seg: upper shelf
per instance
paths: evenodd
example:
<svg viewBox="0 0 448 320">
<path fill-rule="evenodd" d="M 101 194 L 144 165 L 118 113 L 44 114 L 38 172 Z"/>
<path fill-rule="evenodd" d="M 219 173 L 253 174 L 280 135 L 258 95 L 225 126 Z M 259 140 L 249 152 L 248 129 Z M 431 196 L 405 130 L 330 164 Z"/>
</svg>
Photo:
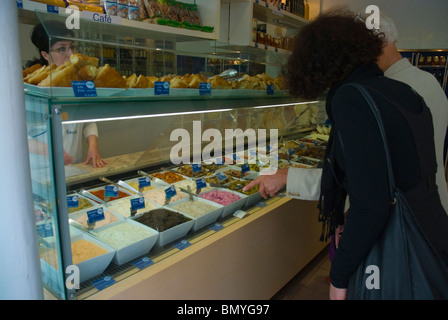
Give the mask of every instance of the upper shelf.
<svg viewBox="0 0 448 320">
<path fill-rule="evenodd" d="M 262 21 L 268 23 L 284 27 L 297 29 L 302 27 L 308 23 L 308 20 L 284 10 L 279 7 L 260 0 L 254 0 L 253 13 L 253 17 Z"/>
<path fill-rule="evenodd" d="M 131 27 L 133 36 L 141 35 L 145 38 L 151 37 L 156 40 L 165 40 L 179 42 L 202 39 L 207 40 L 217 40 L 219 33 L 219 13 L 214 17 L 208 17 L 212 11 L 218 12 L 218 0 L 203 0 L 201 2 L 207 5 L 202 8 L 201 18 L 204 25 L 213 25 L 214 31 L 210 33 L 201 31 L 172 27 L 126 19 L 116 16 L 110 16 L 103 14 L 87 11 L 81 11 L 81 23 L 95 23 L 95 28 L 108 29 L 118 27 L 113 31 L 129 35 L 129 29 L 122 27 Z M 41 3 L 28 0 L 22 0 L 22 8 L 18 11 L 23 21 L 27 21 L 27 23 L 34 24 L 39 21 L 32 15 L 35 11 L 55 14 L 65 17 L 69 16 L 65 12 L 65 8 L 52 6 Z"/>
</svg>

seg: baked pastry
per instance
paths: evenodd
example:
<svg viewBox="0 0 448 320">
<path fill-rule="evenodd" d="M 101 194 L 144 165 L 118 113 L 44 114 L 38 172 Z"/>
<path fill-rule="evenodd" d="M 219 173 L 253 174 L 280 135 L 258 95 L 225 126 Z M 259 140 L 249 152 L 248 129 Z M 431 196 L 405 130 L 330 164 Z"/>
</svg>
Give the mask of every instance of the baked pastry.
<svg viewBox="0 0 448 320">
<path fill-rule="evenodd" d="M 34 85 L 36 85 L 38 84 L 48 76 L 50 69 L 50 67 L 48 66 L 42 66 L 42 67 L 38 69 L 32 73 L 28 75 L 24 78 L 24 82 Z"/>
<path fill-rule="evenodd" d="M 181 76 L 177 76 L 172 79 L 171 78 L 170 84 L 170 88 L 188 88 L 188 84 L 183 80 Z"/>
<path fill-rule="evenodd" d="M 159 81 L 157 77 L 153 76 L 148 76 L 146 77 L 148 81 L 148 88 L 154 88 L 154 83 L 155 81 Z"/>
<path fill-rule="evenodd" d="M 86 81 L 91 80 L 91 81 L 95 80 L 96 77 L 98 73 L 98 69 L 96 66 L 90 65 L 85 65 L 85 66 L 80 69 L 79 68 L 78 75 L 81 80 Z"/>
<path fill-rule="evenodd" d="M 126 88 L 126 82 L 118 72 L 118 71 L 111 67 L 110 66 L 109 64 L 105 64 L 103 67 L 98 68 L 98 73 L 94 81 L 96 87 L 121 88 Z"/>
<path fill-rule="evenodd" d="M 38 63 L 35 64 L 28 68 L 22 71 L 22 74 L 23 78 L 24 78 L 30 74 L 31 74 L 43 66 Z"/>
<path fill-rule="evenodd" d="M 188 87 L 191 88 L 199 89 L 200 82 L 201 83 L 209 82 L 208 81 L 208 79 L 204 76 L 200 74 L 194 74 L 188 77 Z"/>
<path fill-rule="evenodd" d="M 148 88 L 150 84 L 149 79 L 146 77 L 142 75 L 139 75 L 137 78 L 136 74 L 133 74 L 133 75 L 126 79 L 126 87 L 129 88 Z"/>
<path fill-rule="evenodd" d="M 70 61 L 73 66 L 77 69 L 80 69 L 85 66 L 88 65 L 97 67 L 98 65 L 98 58 L 88 56 L 83 54 L 77 53 L 76 54 L 72 54 L 70 57 Z"/>
<path fill-rule="evenodd" d="M 67 62 L 53 70 L 51 70 L 48 76 L 37 85 L 43 87 L 51 86 L 56 87 L 72 87 L 72 81 L 76 81 L 80 79 L 73 65 L 68 61 Z"/>
<path fill-rule="evenodd" d="M 232 87 L 229 82 L 228 82 L 223 78 L 218 75 L 215 75 L 211 80 L 211 85 L 213 89 L 231 89 Z"/>
</svg>

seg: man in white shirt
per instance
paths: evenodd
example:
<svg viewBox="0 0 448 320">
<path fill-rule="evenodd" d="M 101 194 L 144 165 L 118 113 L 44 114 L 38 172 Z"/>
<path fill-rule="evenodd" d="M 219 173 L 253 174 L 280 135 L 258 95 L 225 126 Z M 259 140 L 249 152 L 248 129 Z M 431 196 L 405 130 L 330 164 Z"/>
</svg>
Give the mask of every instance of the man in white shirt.
<svg viewBox="0 0 448 320">
<path fill-rule="evenodd" d="M 448 193 L 445 175 L 443 153 L 444 141 L 448 123 L 448 100 L 439 83 L 430 73 L 423 71 L 409 63 L 409 61 L 401 56 L 396 47 L 397 37 L 397 32 L 393 21 L 389 18 L 382 15 L 380 23 L 380 32 L 384 32 L 386 43 L 382 54 L 379 59 L 378 64 L 380 68 L 384 71 L 385 76 L 405 83 L 412 87 L 419 95 L 423 97 L 433 116 L 435 145 L 436 149 L 437 166 L 436 183 L 438 187 L 442 204 L 448 214 Z M 275 175 L 261 176 L 250 183 L 242 190 L 247 190 L 259 184 L 259 192 L 264 198 L 276 196 L 286 185 L 287 196 L 303 200 L 319 200 L 322 169 L 287 168 L 289 169 L 279 169 Z"/>
</svg>

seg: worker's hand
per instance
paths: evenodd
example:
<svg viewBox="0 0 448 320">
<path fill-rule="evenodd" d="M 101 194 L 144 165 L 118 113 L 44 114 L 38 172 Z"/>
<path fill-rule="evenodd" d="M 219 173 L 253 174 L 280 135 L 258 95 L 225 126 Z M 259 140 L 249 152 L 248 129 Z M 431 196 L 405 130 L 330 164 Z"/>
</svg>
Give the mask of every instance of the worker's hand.
<svg viewBox="0 0 448 320">
<path fill-rule="evenodd" d="M 262 175 L 255 179 L 244 187 L 242 191 L 247 191 L 258 185 L 259 189 L 258 190 L 264 199 L 266 199 L 270 196 L 271 197 L 277 196 L 280 190 L 282 190 L 286 185 L 287 179 L 288 169 L 279 169 L 275 174 L 271 175 Z"/>
<path fill-rule="evenodd" d="M 87 165 L 91 161 L 94 168 L 99 168 L 103 167 L 107 165 L 107 161 L 106 160 L 102 159 L 101 155 L 95 150 L 89 150 L 87 153 L 87 158 L 85 162 L 83 164 Z"/>
</svg>

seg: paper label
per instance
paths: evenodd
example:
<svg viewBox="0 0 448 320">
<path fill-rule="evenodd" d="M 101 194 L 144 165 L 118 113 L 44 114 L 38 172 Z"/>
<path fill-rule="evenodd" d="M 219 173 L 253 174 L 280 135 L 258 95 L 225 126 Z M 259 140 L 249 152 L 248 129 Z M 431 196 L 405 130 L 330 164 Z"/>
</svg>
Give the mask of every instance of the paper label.
<svg viewBox="0 0 448 320">
<path fill-rule="evenodd" d="M 68 208 L 78 208 L 79 206 L 79 197 L 77 196 L 68 196 L 67 198 L 67 202 Z"/>
<path fill-rule="evenodd" d="M 116 282 L 112 277 L 108 276 L 107 276 L 103 278 L 95 281 L 92 281 L 92 285 L 97 289 L 100 291 L 116 283 Z"/>
<path fill-rule="evenodd" d="M 224 228 L 224 226 L 223 225 L 219 223 L 216 223 L 214 224 L 208 228 L 214 231 L 218 231 Z"/>
<path fill-rule="evenodd" d="M 202 170 L 201 164 L 192 164 L 192 167 L 193 173 L 201 172 Z"/>
<path fill-rule="evenodd" d="M 96 97 L 97 95 L 95 85 L 93 81 L 72 81 L 72 87 L 76 98 L 77 97 Z"/>
<path fill-rule="evenodd" d="M 142 209 L 146 208 L 145 207 L 145 202 L 144 197 L 140 197 L 140 198 L 130 200 L 131 204 L 131 209 L 132 211 Z"/>
<path fill-rule="evenodd" d="M 206 182 L 204 178 L 196 180 L 196 185 L 197 189 L 201 189 L 206 188 Z"/>
<path fill-rule="evenodd" d="M 211 83 L 200 83 L 199 88 L 199 94 L 202 95 L 211 95 Z"/>
<path fill-rule="evenodd" d="M 216 173 L 216 175 L 215 175 L 218 179 L 219 181 L 223 181 L 227 179 L 228 177 L 223 173 Z"/>
<path fill-rule="evenodd" d="M 87 212 L 88 219 L 88 223 L 94 223 L 105 219 L 104 212 L 103 208 L 97 208 L 99 209 L 92 210 Z"/>
<path fill-rule="evenodd" d="M 177 249 L 181 250 L 191 245 L 191 243 L 190 243 L 186 240 L 182 240 L 174 245 Z"/>
<path fill-rule="evenodd" d="M 169 95 L 169 91 L 170 87 L 169 88 L 170 83 L 166 81 L 158 81 L 154 82 L 154 94 L 157 95 Z"/>
<path fill-rule="evenodd" d="M 146 257 L 143 258 L 133 263 L 133 265 L 137 268 L 141 270 L 146 268 L 154 264 L 154 263 L 150 258 Z"/>
<path fill-rule="evenodd" d="M 114 186 L 105 186 L 105 197 L 118 197 L 118 187 Z"/>
<path fill-rule="evenodd" d="M 143 178 L 139 178 L 138 183 L 139 181 L 139 188 L 143 188 L 151 186 L 151 181 L 149 177 L 145 177 Z"/>
<path fill-rule="evenodd" d="M 48 223 L 37 225 L 36 228 L 37 233 L 41 238 L 51 237 L 54 235 L 53 230 L 52 223 L 50 222 L 46 222 Z"/>
<path fill-rule="evenodd" d="M 169 199 L 170 199 L 176 195 L 176 190 L 174 186 L 172 186 L 166 189 L 165 190 L 166 198 Z"/>
</svg>

